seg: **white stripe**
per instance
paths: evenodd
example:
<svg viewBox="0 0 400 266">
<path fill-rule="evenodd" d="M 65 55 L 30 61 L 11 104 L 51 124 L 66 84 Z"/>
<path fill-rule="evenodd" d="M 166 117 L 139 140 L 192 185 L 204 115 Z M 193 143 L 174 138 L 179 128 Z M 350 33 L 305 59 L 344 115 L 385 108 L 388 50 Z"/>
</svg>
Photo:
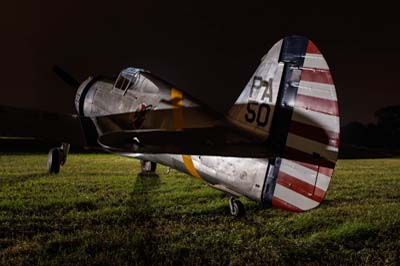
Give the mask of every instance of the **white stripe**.
<svg viewBox="0 0 400 266">
<path fill-rule="evenodd" d="M 302 210 L 308 210 L 317 207 L 320 203 L 304 196 L 277 183 L 275 187 L 274 194 L 273 196 L 278 198 Z"/>
<path fill-rule="evenodd" d="M 331 84 L 327 84 L 314 82 L 305 81 L 301 80 L 299 84 L 298 90 L 298 94 L 320 98 L 335 101 L 337 101 L 336 91 L 335 90 L 335 86 Z"/>
<path fill-rule="evenodd" d="M 317 187 L 323 191 L 327 191 L 330 182 L 330 178 L 322 173 L 318 173 L 315 171 L 309 168 L 303 166 L 293 161 L 285 159 L 283 159 L 279 170 L 302 181 Z M 317 175 L 318 174 L 318 177 L 317 182 L 315 185 L 315 180 Z"/>
<path fill-rule="evenodd" d="M 338 148 L 331 146 L 302 137 L 291 133 L 289 133 L 287 139 L 286 146 L 288 146 L 312 155 L 314 153 L 318 153 L 322 157 L 334 162 L 336 162 L 337 158 Z"/>
<path fill-rule="evenodd" d="M 339 117 L 326 114 L 319 112 L 314 111 L 305 109 L 304 108 L 294 107 L 293 113 L 292 120 L 324 129 L 324 130 L 331 131 L 337 133 L 341 132 L 340 131 L 340 124 Z"/>
<path fill-rule="evenodd" d="M 322 157 L 334 162 L 336 162 L 337 158 L 338 148 L 306 138 L 296 135 L 292 133 L 289 133 L 287 139 L 286 145 L 309 154 L 317 153 L 321 155 Z"/>
<path fill-rule="evenodd" d="M 329 70 L 329 65 L 328 67 L 327 63 L 324 58 L 321 54 L 315 54 L 307 53 L 304 61 L 303 67 L 312 68 Z"/>
</svg>

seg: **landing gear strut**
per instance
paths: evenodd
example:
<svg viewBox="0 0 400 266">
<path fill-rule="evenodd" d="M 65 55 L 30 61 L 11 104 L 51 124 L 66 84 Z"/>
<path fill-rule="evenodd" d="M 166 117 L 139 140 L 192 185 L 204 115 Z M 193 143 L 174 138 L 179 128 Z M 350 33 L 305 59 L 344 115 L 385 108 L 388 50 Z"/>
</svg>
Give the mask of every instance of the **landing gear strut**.
<svg viewBox="0 0 400 266">
<path fill-rule="evenodd" d="M 245 214 L 245 210 L 244 206 L 238 199 L 234 197 L 230 197 L 229 201 L 230 211 L 231 215 L 236 217 L 240 217 L 244 215 Z"/>
<path fill-rule="evenodd" d="M 154 162 L 143 160 L 141 160 L 141 174 L 154 174 L 156 170 L 157 164 Z"/>
<path fill-rule="evenodd" d="M 66 143 L 62 143 L 61 147 L 56 147 L 51 149 L 48 154 L 48 164 L 47 162 L 48 172 L 51 174 L 58 174 L 60 170 L 60 166 L 64 165 L 67 159 L 67 156 L 69 152 L 70 144 Z"/>
</svg>

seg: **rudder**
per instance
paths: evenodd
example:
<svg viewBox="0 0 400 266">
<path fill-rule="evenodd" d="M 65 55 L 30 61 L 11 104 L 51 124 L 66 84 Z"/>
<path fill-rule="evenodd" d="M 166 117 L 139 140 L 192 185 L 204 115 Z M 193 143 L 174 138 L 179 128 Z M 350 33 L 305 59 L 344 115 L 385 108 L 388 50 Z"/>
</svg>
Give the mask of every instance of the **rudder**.
<svg viewBox="0 0 400 266">
<path fill-rule="evenodd" d="M 292 36 L 284 39 L 279 60 L 284 66 L 269 139 L 270 148 L 274 149 L 277 156 L 268 174 L 263 196 L 264 203 L 271 204 L 276 207 L 291 211 L 305 211 L 317 207 L 325 197 L 336 163 L 338 151 L 340 127 L 336 91 L 328 65 L 317 47 L 309 39 L 299 36 Z"/>
</svg>

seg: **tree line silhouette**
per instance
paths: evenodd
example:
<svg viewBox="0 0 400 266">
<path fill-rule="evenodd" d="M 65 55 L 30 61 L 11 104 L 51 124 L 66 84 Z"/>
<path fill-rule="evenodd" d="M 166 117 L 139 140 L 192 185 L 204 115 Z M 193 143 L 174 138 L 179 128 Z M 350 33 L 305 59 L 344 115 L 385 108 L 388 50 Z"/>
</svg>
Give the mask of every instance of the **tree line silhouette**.
<svg viewBox="0 0 400 266">
<path fill-rule="evenodd" d="M 400 104 L 379 109 L 374 114 L 376 119 L 376 123 L 371 123 L 366 125 L 359 122 L 352 122 L 341 128 L 341 134 L 340 157 L 345 158 L 366 158 L 387 157 L 400 156 Z"/>
</svg>

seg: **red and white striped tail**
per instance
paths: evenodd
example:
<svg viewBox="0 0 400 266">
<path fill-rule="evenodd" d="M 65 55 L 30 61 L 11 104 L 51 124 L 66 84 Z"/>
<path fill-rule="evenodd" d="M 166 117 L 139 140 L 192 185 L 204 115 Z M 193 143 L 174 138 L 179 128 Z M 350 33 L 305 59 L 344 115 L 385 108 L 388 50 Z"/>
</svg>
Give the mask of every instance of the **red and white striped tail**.
<svg viewBox="0 0 400 266">
<path fill-rule="evenodd" d="M 323 200 L 325 196 L 333 173 L 333 169 L 303 162 L 285 159 L 282 159 L 280 166 L 280 170 L 278 174 L 272 199 L 272 205 L 279 208 L 291 211 L 297 212 L 309 210 L 318 206 Z"/>
<path fill-rule="evenodd" d="M 340 126 L 338 105 L 336 92 L 333 80 L 327 63 L 317 47 L 308 39 L 300 37 L 293 41 L 290 36 L 283 41 L 289 43 L 281 49 L 292 49 L 292 51 L 282 51 L 293 58 L 293 54 L 301 55 L 301 59 L 289 64 L 293 71 L 288 73 L 297 72 L 296 77 L 292 76 L 287 78 L 288 85 L 292 91 L 288 92 L 294 94 L 291 108 L 292 112 L 288 124 L 288 131 L 285 143 L 282 147 L 281 159 L 276 167 L 279 167 L 279 171 L 275 171 L 276 182 L 272 196 L 272 205 L 290 211 L 305 211 L 317 207 L 323 200 L 326 194 L 338 156 Z M 305 50 L 301 54 L 301 49 Z"/>
</svg>

